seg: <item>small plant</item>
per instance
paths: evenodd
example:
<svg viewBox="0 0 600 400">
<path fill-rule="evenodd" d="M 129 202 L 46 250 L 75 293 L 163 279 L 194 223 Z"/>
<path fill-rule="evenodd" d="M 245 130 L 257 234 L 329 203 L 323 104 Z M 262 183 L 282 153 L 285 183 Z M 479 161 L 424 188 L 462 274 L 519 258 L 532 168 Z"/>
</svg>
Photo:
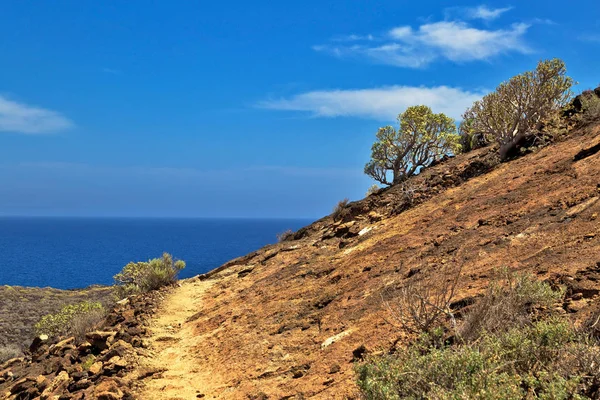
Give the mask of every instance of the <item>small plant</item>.
<svg viewBox="0 0 600 400">
<path fill-rule="evenodd" d="M 80 303 L 64 306 L 58 313 L 45 315 L 35 325 L 35 329 L 36 335 L 46 335 L 53 337 L 69 335 L 73 335 L 78 339 L 82 339 L 86 333 L 94 329 L 98 323 L 102 321 L 105 315 L 105 309 L 101 303 L 84 301 Z"/>
<path fill-rule="evenodd" d="M 81 366 L 84 371 L 88 371 L 91 366 L 96 362 L 96 357 L 93 355 L 91 354 L 86 357 L 81 365 Z"/>
<path fill-rule="evenodd" d="M 283 242 L 289 240 L 291 240 L 294 236 L 294 232 L 291 230 L 289 229 L 285 231 L 276 235 L 277 237 L 278 242 Z"/>
<path fill-rule="evenodd" d="M 20 348 L 14 345 L 6 345 L 8 346 L 0 347 L 0 364 L 1 364 L 8 360 L 22 356 L 23 354 Z"/>
<path fill-rule="evenodd" d="M 531 324 L 539 310 L 550 310 L 555 303 L 560 302 L 564 294 L 562 291 L 554 291 L 547 283 L 540 281 L 528 274 L 518 274 L 503 270 L 498 277 L 493 279 L 490 283 L 486 294 L 467 314 L 459 330 L 459 335 L 463 340 L 470 341 L 476 340 L 484 333 L 496 333 L 508 330 L 513 327 L 523 327 Z"/>
<path fill-rule="evenodd" d="M 121 272 L 113 277 L 118 287 L 118 297 L 124 297 L 128 295 L 148 292 L 173 283 L 176 281 L 178 273 L 185 268 L 185 262 L 181 260 L 174 261 L 172 257 L 169 253 L 163 253 L 162 258 L 152 259 L 146 262 L 131 262 L 125 266 Z"/>
<path fill-rule="evenodd" d="M 376 184 L 373 184 L 373 185 L 369 187 L 366 193 L 366 197 L 370 196 L 379 192 L 381 188 Z"/>
<path fill-rule="evenodd" d="M 349 211 L 347 208 L 348 202 L 349 204 L 349 199 L 347 198 L 342 199 L 344 200 L 339 201 L 333 210 L 332 216 L 335 221 L 344 219 L 349 215 Z"/>
<path fill-rule="evenodd" d="M 400 290 L 399 296 L 392 301 L 384 300 L 384 305 L 391 315 L 394 322 L 404 329 L 416 333 L 431 334 L 443 325 L 444 320 L 449 319 L 453 327 L 457 325 L 450 305 L 453 300 L 460 277 L 461 272 L 460 268 L 452 269 L 448 268 L 438 273 L 439 279 L 425 279 L 421 277 L 415 277 L 416 279 L 408 280 Z"/>
</svg>

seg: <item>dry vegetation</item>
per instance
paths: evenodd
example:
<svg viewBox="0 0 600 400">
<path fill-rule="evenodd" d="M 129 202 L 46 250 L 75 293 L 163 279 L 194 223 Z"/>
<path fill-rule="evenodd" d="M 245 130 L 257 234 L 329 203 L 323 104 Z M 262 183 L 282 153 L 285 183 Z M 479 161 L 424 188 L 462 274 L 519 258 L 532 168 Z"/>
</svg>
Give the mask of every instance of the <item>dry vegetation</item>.
<svg viewBox="0 0 600 400">
<path fill-rule="evenodd" d="M 56 313 L 66 305 L 79 303 L 83 301 L 93 301 L 102 303 L 106 305 L 112 301 L 112 287 L 94 287 L 78 290 L 63 290 L 48 288 L 30 288 L 11 286 L 0 286 L 0 335 L 0 349 L 19 349 L 29 345 L 34 335 L 34 326 L 43 316 Z"/>
<path fill-rule="evenodd" d="M 358 383 L 364 398 L 373 400 L 434 398 L 439 399 L 520 399 L 524 398 L 569 399 L 598 398 L 600 394 L 600 343 L 589 328 L 595 323 L 584 325 L 587 329 L 577 330 L 563 313 L 557 313 L 553 306 L 562 304 L 564 291 L 553 290 L 549 284 L 539 281 L 534 276 L 504 273 L 504 278 L 492 282 L 486 295 L 476 303 L 456 329 L 452 328 L 455 340 L 451 343 L 442 339 L 447 326 L 439 316 L 455 319 L 449 307 L 455 285 L 451 283 L 431 289 L 424 285 L 411 285 L 400 294 L 400 318 L 414 322 L 421 330 L 418 340 L 393 355 L 375 356 L 357 366 Z"/>
</svg>

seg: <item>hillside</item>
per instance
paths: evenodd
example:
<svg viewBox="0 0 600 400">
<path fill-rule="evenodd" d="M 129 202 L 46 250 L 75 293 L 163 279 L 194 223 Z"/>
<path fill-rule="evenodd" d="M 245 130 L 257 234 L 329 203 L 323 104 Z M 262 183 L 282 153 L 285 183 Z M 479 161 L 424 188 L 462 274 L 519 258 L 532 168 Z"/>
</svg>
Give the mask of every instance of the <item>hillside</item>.
<svg viewBox="0 0 600 400">
<path fill-rule="evenodd" d="M 51 354 L 72 354 L 62 376 L 71 392 L 82 390 L 74 398 L 82 398 L 94 380 L 108 387 L 115 382 L 123 388 L 99 398 L 181 399 L 198 398 L 251 399 L 331 399 L 358 398 L 352 362 L 368 353 L 390 352 L 412 338 L 392 323 L 385 302 L 393 303 L 403 285 L 416 278 L 439 279 L 440 271 L 462 269 L 455 305 L 457 310 L 472 303 L 483 292 L 495 270 L 502 267 L 530 272 L 543 279 L 568 287 L 564 310 L 576 323 L 600 308 L 600 223 L 600 123 L 573 131 L 561 141 L 506 163 L 499 163 L 494 149 L 484 148 L 452 158 L 429 168 L 409 181 L 409 186 L 390 188 L 348 205 L 337 222 L 330 215 L 297 232 L 293 238 L 238 258 L 207 274 L 184 281 L 160 294 L 161 301 L 139 301 L 107 323 L 105 330 L 113 330 L 112 339 L 103 338 L 101 369 L 95 375 L 87 374 L 88 386 L 76 386 L 83 349 L 52 347 Z M 15 361 L 9 367 L 31 391 L 38 373 L 54 378 L 60 370 L 34 370 L 36 363 Z M 137 349 L 127 368 L 105 354 L 119 336 Z M 16 385 L 14 380 L 3 379 L 0 367 L 0 395 Z M 150 319 L 143 316 L 160 304 Z M 7 398 L 18 398 L 15 389 Z M 116 369 L 118 378 L 108 378 Z"/>
<path fill-rule="evenodd" d="M 485 288 L 493 271 L 504 266 L 567 284 L 570 289 L 565 309 L 577 319 L 599 306 L 600 252 L 600 226 L 597 219 L 600 208 L 600 152 L 574 162 L 574 157 L 583 149 L 600 145 L 600 125 L 574 133 L 566 140 L 513 161 L 494 166 L 489 148 L 475 151 L 424 171 L 413 183 L 427 185 L 435 195 L 403 213 L 398 210 L 406 195 L 399 187 L 350 205 L 353 215 L 347 223 L 334 222 L 330 217 L 318 221 L 299 234 L 303 238 L 267 247 L 230 263 L 202 278 L 208 282 L 196 304 L 197 313 L 183 324 L 196 337 L 186 350 L 202 373 L 195 377 L 193 385 L 209 397 L 238 398 L 289 398 L 301 393 L 305 398 L 342 398 L 355 394 L 352 359 L 364 352 L 389 351 L 407 338 L 398 328 L 387 322 L 390 318 L 381 298 L 392 302 L 403 282 L 415 275 L 434 277 L 444 265 L 461 266 L 463 271 L 456 304 L 467 304 Z M 476 177 L 472 175 L 489 168 L 489 172 Z"/>
</svg>

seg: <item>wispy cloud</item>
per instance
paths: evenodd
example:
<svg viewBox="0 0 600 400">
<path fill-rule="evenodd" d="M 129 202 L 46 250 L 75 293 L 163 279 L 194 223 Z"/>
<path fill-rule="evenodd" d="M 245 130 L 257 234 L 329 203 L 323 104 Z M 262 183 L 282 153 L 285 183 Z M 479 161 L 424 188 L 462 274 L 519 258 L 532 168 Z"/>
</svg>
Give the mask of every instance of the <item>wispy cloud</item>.
<svg viewBox="0 0 600 400">
<path fill-rule="evenodd" d="M 531 50 L 523 38 L 531 25 L 524 23 L 515 23 L 500 29 L 485 29 L 477 28 L 461 20 L 424 23 L 416 28 L 409 26 L 400 26 L 392 28 L 380 35 L 353 35 L 345 36 L 343 42 L 339 37 L 332 39 L 329 43 L 312 46 L 315 51 L 323 52 L 339 58 L 351 57 L 368 59 L 373 62 L 401 67 L 416 68 L 424 67 L 436 60 L 444 59 L 459 63 L 472 61 L 487 60 L 498 55 L 512 52 L 529 54 Z M 492 20 L 511 8 L 490 9 L 484 6 L 462 11 L 463 18 Z"/>
<path fill-rule="evenodd" d="M 74 126 L 73 122 L 58 112 L 17 102 L 0 95 L 0 131 L 27 134 L 40 134 L 57 132 L 65 130 Z"/>
<path fill-rule="evenodd" d="M 436 112 L 441 112 L 458 119 L 467 107 L 484 95 L 485 91 L 466 91 L 461 89 L 444 86 L 432 87 L 389 86 L 380 88 L 345 90 L 325 90 L 302 93 L 288 98 L 272 99 L 259 102 L 257 106 L 261 108 L 276 110 L 306 112 L 315 117 L 333 117 L 348 116 L 390 121 L 409 106 L 416 104 L 424 104 L 430 106 Z"/>
<path fill-rule="evenodd" d="M 481 19 L 486 21 L 490 21 L 496 19 L 506 12 L 511 10 L 512 7 L 499 8 L 491 9 L 484 5 L 479 5 L 481 6 L 470 8 L 465 8 L 465 17 L 469 19 Z"/>
</svg>

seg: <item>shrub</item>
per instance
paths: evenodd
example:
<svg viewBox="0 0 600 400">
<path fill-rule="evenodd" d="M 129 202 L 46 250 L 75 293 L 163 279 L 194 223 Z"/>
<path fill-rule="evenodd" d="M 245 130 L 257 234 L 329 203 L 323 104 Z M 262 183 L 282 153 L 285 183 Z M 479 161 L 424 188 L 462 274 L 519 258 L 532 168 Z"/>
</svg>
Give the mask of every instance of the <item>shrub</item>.
<svg viewBox="0 0 600 400">
<path fill-rule="evenodd" d="M 18 346 L 12 345 L 6 345 L 8 346 L 0 347 L 0 364 L 1 364 L 8 360 L 22 356 L 23 354 L 21 350 Z"/>
<path fill-rule="evenodd" d="M 521 327 L 531 324 L 539 309 L 547 310 L 562 299 L 564 293 L 560 291 L 554 291 L 549 284 L 538 280 L 530 274 L 515 274 L 505 270 L 500 272 L 500 278 L 495 278 L 490 282 L 487 292 L 483 298 L 479 300 L 466 315 L 464 320 L 458 330 L 458 335 L 462 340 L 471 341 L 478 339 L 483 332 L 492 333 L 498 333 L 514 327 Z"/>
<path fill-rule="evenodd" d="M 458 341 L 451 345 L 431 339 L 431 333 L 422 333 L 416 341 L 392 355 L 372 356 L 356 367 L 358 385 L 365 399 L 379 400 L 390 399 L 521 399 L 525 398 L 566 399 L 600 398 L 600 343 L 586 332 L 577 331 L 565 317 L 536 312 L 538 308 L 551 306 L 562 297 L 562 292 L 554 292 L 549 285 L 528 275 L 504 272 L 503 279 L 492 281 L 489 290 L 466 319 L 472 341 Z M 478 317 L 484 320 L 478 324 L 473 323 Z M 589 325 L 594 325 L 595 320 L 593 316 Z"/>
<path fill-rule="evenodd" d="M 439 160 L 445 155 L 456 153 L 460 148 L 459 137 L 456 133 L 456 127 L 453 119 L 443 114 L 434 114 L 428 106 L 410 106 L 406 111 L 398 116 L 399 127 L 397 131 L 393 126 L 381 127 L 376 134 L 376 141 L 372 147 L 371 159 L 364 168 L 365 173 L 377 181 L 388 186 L 397 184 L 404 181 L 409 177 L 415 174 L 421 169 Z M 392 175 L 391 181 L 388 177 L 390 171 Z"/>
<path fill-rule="evenodd" d="M 119 289 L 118 293 L 121 297 L 133 294 L 144 293 L 174 283 L 180 270 L 185 269 L 185 262 L 181 260 L 174 261 L 171 255 L 165 252 L 161 258 L 152 259 L 146 262 L 131 262 L 125 266 L 121 272 L 113 277 Z"/>
<path fill-rule="evenodd" d="M 594 91 L 589 90 L 584 92 L 580 95 L 581 107 L 581 112 L 577 114 L 576 119 L 577 123 L 581 125 L 587 125 L 595 122 L 600 121 L 600 99 Z"/>
<path fill-rule="evenodd" d="M 564 62 L 558 59 L 539 61 L 536 70 L 526 72 L 516 76 L 498 86 L 495 91 L 485 96 L 464 113 L 463 120 L 469 121 L 469 126 L 465 126 L 465 131 L 469 134 L 480 132 L 498 143 L 500 156 L 504 160 L 530 136 L 540 129 L 546 119 L 552 114 L 559 111 L 571 97 L 570 89 L 573 84 L 573 80 L 567 76 Z"/>
<path fill-rule="evenodd" d="M 396 355 L 373 357 L 357 367 L 358 385 L 366 399 L 421 399 L 425 398 L 448 399 L 515 399 L 530 398 L 563 399 L 581 398 L 595 390 L 594 381 L 600 374 L 596 366 L 583 363 L 566 364 L 564 360 L 572 360 L 575 353 L 584 350 L 598 358 L 600 349 L 596 343 L 588 343 L 585 338 L 578 336 L 570 324 L 564 320 L 551 319 L 536 322 L 525 328 L 513 328 L 503 333 L 483 336 L 477 343 L 469 345 L 446 346 L 439 348 L 417 342 Z"/>
<path fill-rule="evenodd" d="M 366 193 L 366 197 L 370 196 L 379 192 L 380 191 L 380 187 L 376 184 L 373 184 L 373 185 L 369 187 Z"/>
<path fill-rule="evenodd" d="M 344 219 L 349 215 L 349 211 L 347 208 L 348 202 L 349 204 L 349 199 L 347 198 L 342 199 L 344 200 L 339 201 L 335 207 L 334 208 L 332 214 L 332 216 L 335 221 Z"/>
<path fill-rule="evenodd" d="M 455 325 L 454 316 L 450 307 L 460 278 L 460 268 L 453 269 L 447 268 L 436 273 L 437 279 L 426 279 L 418 277 L 407 282 L 400 290 L 400 294 L 392 301 L 384 300 L 384 304 L 391 315 L 393 320 L 406 330 L 413 332 L 419 332 L 431 334 L 443 325 L 444 320 L 449 319 Z"/>
<path fill-rule="evenodd" d="M 289 229 L 285 231 L 276 235 L 277 237 L 278 242 L 283 242 L 292 239 L 294 236 L 294 232 L 291 230 Z"/>
<path fill-rule="evenodd" d="M 103 319 L 106 313 L 102 304 L 98 302 L 91 302 L 85 301 L 80 303 L 64 306 L 58 313 L 45 315 L 35 325 L 35 329 L 36 335 L 46 335 L 53 337 L 69 335 L 73 335 L 78 339 L 82 339 L 86 333 L 93 330 Z"/>
</svg>

